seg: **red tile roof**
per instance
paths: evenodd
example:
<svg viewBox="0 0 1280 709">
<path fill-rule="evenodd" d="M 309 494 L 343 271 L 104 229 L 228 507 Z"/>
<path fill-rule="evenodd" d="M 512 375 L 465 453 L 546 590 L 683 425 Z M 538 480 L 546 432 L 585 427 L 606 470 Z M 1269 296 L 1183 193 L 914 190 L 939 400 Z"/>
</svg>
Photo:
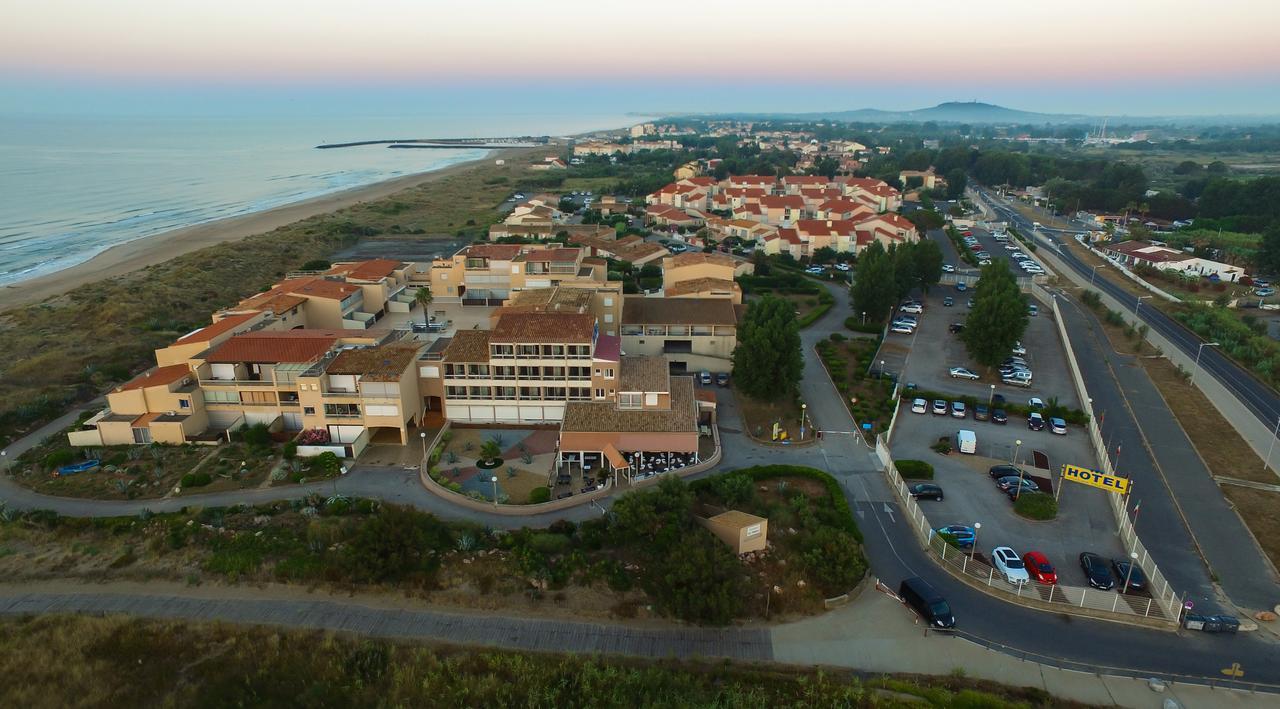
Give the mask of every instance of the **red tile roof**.
<svg viewBox="0 0 1280 709">
<path fill-rule="evenodd" d="M 708 264 L 720 266 L 734 267 L 734 260 L 727 255 L 719 253 L 691 252 L 687 252 L 669 257 L 671 266 L 676 268 L 694 265 Z"/>
<path fill-rule="evenodd" d="M 303 330 L 249 333 L 235 336 L 216 348 L 206 357 L 206 361 L 213 363 L 306 363 L 318 358 L 330 349 L 339 337 L 345 335 L 340 330 Z"/>
<path fill-rule="evenodd" d="M 802 196 L 798 195 L 782 195 L 780 196 L 765 196 L 760 199 L 760 205 L 766 208 L 777 209 L 787 208 L 796 209 L 803 209 L 804 205 L 804 200 Z"/>
<path fill-rule="evenodd" d="M 553 248 L 532 250 L 524 254 L 524 260 L 528 262 L 576 262 L 581 249 L 564 247 L 565 248 Z"/>
<path fill-rule="evenodd" d="M 856 224 L 851 220 L 797 220 L 795 231 L 809 235 L 849 235 L 855 232 Z"/>
<path fill-rule="evenodd" d="M 592 314 L 562 313 L 508 313 L 501 316 L 490 334 L 489 342 L 497 343 L 591 343 L 596 321 Z"/>
<path fill-rule="evenodd" d="M 511 260 L 520 254 L 522 247 L 518 244 L 478 244 L 467 247 L 462 252 L 464 256 L 472 258 L 485 258 L 493 260 Z"/>
<path fill-rule="evenodd" d="M 190 368 L 185 364 L 176 364 L 158 368 L 139 376 L 116 388 L 115 391 L 126 391 L 140 389 L 153 386 L 168 385 L 190 374 Z"/>
<path fill-rule="evenodd" d="M 344 274 L 349 278 L 360 280 L 377 280 L 390 276 L 392 272 L 404 266 L 402 261 L 388 259 L 374 259 L 354 263 L 337 265 L 328 272 L 338 274 Z"/>
<path fill-rule="evenodd" d="M 174 342 L 174 344 L 184 344 L 196 342 L 207 342 L 218 336 L 231 331 L 260 315 L 258 311 L 229 315 L 211 324 L 185 335 Z"/>
</svg>

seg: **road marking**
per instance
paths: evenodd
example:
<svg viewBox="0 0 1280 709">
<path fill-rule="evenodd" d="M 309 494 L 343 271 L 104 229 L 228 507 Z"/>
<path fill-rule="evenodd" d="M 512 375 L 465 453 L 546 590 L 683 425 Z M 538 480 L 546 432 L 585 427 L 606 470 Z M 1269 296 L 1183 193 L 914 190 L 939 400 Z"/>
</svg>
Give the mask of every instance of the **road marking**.
<svg viewBox="0 0 1280 709">
<path fill-rule="evenodd" d="M 1229 677 L 1238 678 L 1243 677 L 1244 673 L 1239 662 L 1235 662 L 1228 668 L 1221 669 L 1221 673 Z"/>
<path fill-rule="evenodd" d="M 884 503 L 883 507 L 883 511 L 889 516 L 891 522 L 896 524 L 896 520 L 894 516 L 892 508 L 890 507 L 888 503 Z"/>
</svg>

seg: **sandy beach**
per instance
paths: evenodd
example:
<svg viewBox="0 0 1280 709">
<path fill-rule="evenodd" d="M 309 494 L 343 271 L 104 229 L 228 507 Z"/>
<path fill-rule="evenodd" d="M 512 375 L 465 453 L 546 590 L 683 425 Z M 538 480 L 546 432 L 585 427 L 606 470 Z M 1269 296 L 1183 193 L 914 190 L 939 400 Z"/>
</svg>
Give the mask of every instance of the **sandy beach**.
<svg viewBox="0 0 1280 709">
<path fill-rule="evenodd" d="M 44 300 L 97 281 L 122 275 L 210 246 L 267 232 L 313 216 L 334 211 L 363 202 L 384 198 L 404 190 L 442 179 L 495 159 L 511 158 L 533 149 L 524 148 L 493 151 L 483 158 L 451 165 L 443 169 L 399 177 L 261 211 L 169 231 L 117 245 L 76 266 L 0 288 L 0 310 Z"/>
</svg>

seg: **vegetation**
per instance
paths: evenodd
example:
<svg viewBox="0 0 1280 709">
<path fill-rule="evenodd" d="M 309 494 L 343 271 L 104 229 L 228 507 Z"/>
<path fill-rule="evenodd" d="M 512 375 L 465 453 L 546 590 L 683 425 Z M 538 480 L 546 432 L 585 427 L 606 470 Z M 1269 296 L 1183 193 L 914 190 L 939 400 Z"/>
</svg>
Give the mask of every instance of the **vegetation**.
<svg viewBox="0 0 1280 709">
<path fill-rule="evenodd" d="M 900 391 L 900 399 L 908 401 L 919 397 L 928 401 L 940 399 L 948 401 L 961 401 L 971 408 L 979 404 L 987 405 L 989 396 L 975 396 L 919 389 Z M 1056 397 L 1051 397 L 1045 403 L 1045 407 L 1039 410 L 1044 417 L 1062 417 L 1067 423 L 1075 425 L 1086 425 L 1089 419 L 1088 415 L 1080 409 L 1069 408 L 1061 404 Z M 1031 410 L 1028 406 L 1011 401 L 1007 401 L 1001 406 L 1009 416 L 1026 416 Z"/>
<path fill-rule="evenodd" d="M 1280 343 L 1268 336 L 1265 322 L 1249 315 L 1239 316 L 1226 308 L 1215 305 L 1188 304 L 1173 313 L 1178 320 L 1207 341 L 1218 341 L 1222 351 L 1240 363 L 1264 381 L 1274 386 L 1280 385 Z"/>
<path fill-rule="evenodd" d="M 816 305 L 798 319 L 797 324 L 798 328 L 803 328 L 807 327 L 815 322 L 829 311 L 834 305 L 834 296 L 824 288 L 819 291 Z"/>
<path fill-rule="evenodd" d="M 1052 495 L 1042 492 L 1025 492 L 1018 495 L 1014 505 L 1014 511 L 1021 516 L 1035 520 L 1049 520 L 1055 518 L 1057 514 L 1057 502 Z"/>
<path fill-rule="evenodd" d="M 917 288 L 925 290 L 938 283 L 942 274 L 943 257 L 937 244 L 930 239 L 917 242 L 896 244 L 887 250 L 876 240 L 860 253 L 850 294 L 854 308 L 873 322 L 883 322 L 900 299 L 904 298 Z"/>
<path fill-rule="evenodd" d="M 974 293 L 974 304 L 967 316 L 964 330 L 959 334 L 971 358 L 980 364 L 989 367 L 995 367 L 1006 357 L 1025 332 L 1029 317 L 1026 297 L 1020 290 L 1012 273 L 1003 259 L 998 259 L 982 269 L 981 276 Z"/>
<path fill-rule="evenodd" d="M 872 435 L 886 430 L 896 404 L 893 398 L 894 382 L 880 377 L 872 377 L 868 374 L 881 338 L 861 338 L 846 340 L 838 333 L 833 333 L 830 339 L 820 342 L 816 347 L 831 380 L 844 399 L 849 400 L 850 410 L 857 424 L 872 424 Z"/>
<path fill-rule="evenodd" d="M 544 653 L 448 648 L 435 644 L 357 637 L 352 634 L 245 626 L 138 620 L 123 617 L 45 616 L 0 622 L 0 670 L 11 678 L 0 692 L 6 706 L 70 706 L 93 705 L 219 707 L 232 706 L 521 706 L 534 708 L 595 707 L 721 707 L 729 709 L 769 706 L 808 708 L 845 707 L 1017 707 L 1066 705 L 1040 689 L 1004 686 L 954 675 L 937 679 L 914 676 L 861 678 L 851 672 L 804 670 L 688 659 L 647 661 Z"/>
<path fill-rule="evenodd" d="M 910 459 L 894 460 L 895 465 L 902 477 L 909 479 L 931 480 L 934 476 L 934 469 L 931 463 L 923 461 Z"/>
<path fill-rule="evenodd" d="M 803 365 L 799 327 L 794 310 L 787 300 L 770 295 L 749 302 L 742 324 L 738 327 L 738 342 L 733 354 L 733 375 L 738 387 L 750 397 L 767 401 L 774 401 L 795 396 L 802 375 Z"/>
</svg>

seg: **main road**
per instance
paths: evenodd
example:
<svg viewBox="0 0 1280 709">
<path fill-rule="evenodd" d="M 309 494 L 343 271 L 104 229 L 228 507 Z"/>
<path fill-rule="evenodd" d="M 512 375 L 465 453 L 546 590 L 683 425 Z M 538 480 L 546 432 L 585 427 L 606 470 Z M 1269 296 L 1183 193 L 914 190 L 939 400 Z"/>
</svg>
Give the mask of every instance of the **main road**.
<svg viewBox="0 0 1280 709">
<path fill-rule="evenodd" d="M 966 585 L 936 565 L 917 544 L 871 450 L 854 431 L 854 423 L 812 349 L 818 341 L 843 330 L 842 323 L 852 313 L 846 289 L 832 285 L 836 305 L 802 334 L 805 368 L 800 392 L 817 427 L 826 432 L 822 440 L 805 446 L 769 447 L 755 444 L 744 434 L 734 406 L 726 406 L 721 424 L 725 455 L 718 472 L 756 464 L 779 463 L 810 465 L 836 476 L 864 535 L 866 553 L 874 574 L 894 586 L 902 577 L 923 576 L 943 593 L 955 610 L 964 637 L 1012 655 L 1089 672 L 1191 678 L 1222 683 L 1221 669 L 1241 661 L 1247 674 L 1242 686 L 1260 683 L 1280 685 L 1280 647 L 1257 634 L 1229 636 L 1154 630 L 1036 610 L 1004 602 Z M 604 510 L 592 504 L 541 517 L 514 517 L 480 514 L 452 506 L 423 489 L 412 470 L 359 467 L 337 483 L 339 492 L 417 506 L 445 518 L 479 521 L 501 528 L 545 525 L 557 518 L 584 519 Z M 171 500 L 108 502 L 41 496 L 18 487 L 10 480 L 0 476 L 0 496 L 12 507 L 50 509 L 69 516 L 103 516 L 137 514 L 145 507 L 158 512 L 186 506 L 228 505 L 294 498 L 308 492 L 332 493 L 331 481 L 310 486 L 188 496 Z M 954 638 L 935 633 L 929 640 L 937 643 L 936 653 L 946 653 Z"/>
</svg>

